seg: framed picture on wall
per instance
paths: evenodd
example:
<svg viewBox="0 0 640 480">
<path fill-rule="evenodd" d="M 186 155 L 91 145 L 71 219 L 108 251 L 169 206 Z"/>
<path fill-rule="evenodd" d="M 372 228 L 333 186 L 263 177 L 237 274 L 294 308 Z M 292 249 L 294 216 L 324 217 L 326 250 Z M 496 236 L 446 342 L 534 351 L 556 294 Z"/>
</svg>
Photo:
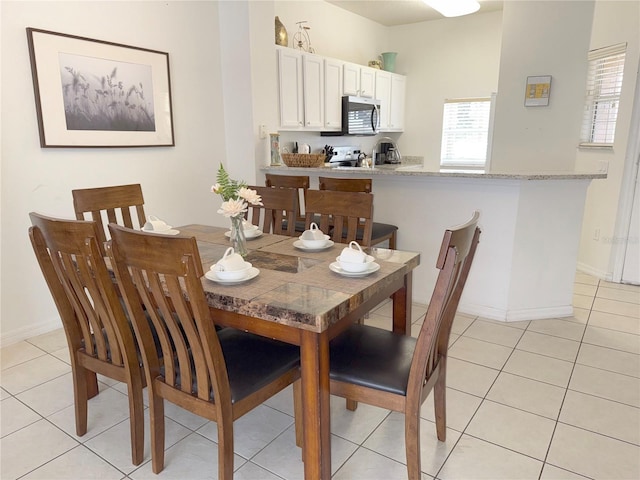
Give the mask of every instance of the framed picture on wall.
<svg viewBox="0 0 640 480">
<path fill-rule="evenodd" d="M 174 140 L 168 53 L 27 27 L 27 34 L 41 147 L 128 147 L 175 146 Z"/>
<path fill-rule="evenodd" d="M 527 77 L 525 96 L 525 106 L 548 106 L 549 102 L 551 85 L 551 78 L 550 74 L 545 76 L 531 76 Z"/>
</svg>

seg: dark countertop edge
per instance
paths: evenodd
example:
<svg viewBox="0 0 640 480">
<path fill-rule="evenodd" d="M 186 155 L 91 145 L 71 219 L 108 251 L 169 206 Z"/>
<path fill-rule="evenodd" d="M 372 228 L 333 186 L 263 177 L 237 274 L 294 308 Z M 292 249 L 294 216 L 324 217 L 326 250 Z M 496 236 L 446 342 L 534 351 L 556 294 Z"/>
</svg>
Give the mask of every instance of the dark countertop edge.
<svg viewBox="0 0 640 480">
<path fill-rule="evenodd" d="M 414 170 L 398 170 L 398 167 L 383 166 L 372 168 L 345 167 L 341 168 L 321 167 L 310 168 L 304 167 L 270 166 L 264 166 L 259 169 L 267 173 L 284 173 L 289 172 L 297 174 L 306 172 L 324 174 L 349 174 L 402 177 L 433 177 L 456 178 L 491 179 L 524 180 L 576 180 L 607 179 L 607 173 L 599 172 L 567 172 L 563 171 L 553 172 L 492 172 L 488 173 L 482 172 L 475 173 L 469 172 Z"/>
</svg>

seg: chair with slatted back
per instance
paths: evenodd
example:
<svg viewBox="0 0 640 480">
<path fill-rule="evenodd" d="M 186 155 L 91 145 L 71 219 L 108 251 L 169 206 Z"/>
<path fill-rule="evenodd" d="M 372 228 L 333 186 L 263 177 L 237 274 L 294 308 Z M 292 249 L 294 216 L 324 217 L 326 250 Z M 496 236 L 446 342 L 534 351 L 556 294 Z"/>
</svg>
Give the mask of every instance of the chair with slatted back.
<svg viewBox="0 0 640 480">
<path fill-rule="evenodd" d="M 97 373 L 127 384 L 130 415 L 132 463 L 137 466 L 142 462 L 144 454 L 144 409 L 142 391 L 145 382 L 139 361 L 134 336 L 99 247 L 97 223 L 90 221 L 60 220 L 30 213 L 33 226 L 28 231 L 39 264 L 62 321 L 69 349 L 73 381 L 76 433 L 80 437 L 87 433 L 87 421 L 88 399 L 98 395 Z"/>
<path fill-rule="evenodd" d="M 327 190 L 372 193 L 372 180 L 368 178 L 334 178 L 321 176 L 319 179 L 319 190 Z M 372 225 L 372 234 L 371 245 L 376 245 L 383 242 L 388 241 L 388 245 L 391 250 L 396 248 L 397 235 L 398 227 L 395 225 L 376 222 L 374 221 Z"/>
<path fill-rule="evenodd" d="M 104 221 L 102 212 L 106 212 L 107 223 L 116 223 L 132 228 L 140 228 L 147 222 L 144 210 L 144 200 L 140 184 L 123 185 L 72 190 L 72 194 L 76 219 L 85 220 L 85 214 L 90 214 L 91 219 L 98 224 L 100 245 L 104 253 L 104 243 L 107 239 L 107 226 Z M 135 209 L 135 218 L 131 213 Z M 134 217 L 137 223 L 134 222 Z"/>
<path fill-rule="evenodd" d="M 296 232 L 301 232 L 305 231 L 304 224 L 305 219 L 303 214 L 304 210 L 304 204 L 306 196 L 306 192 L 310 186 L 310 181 L 309 176 L 279 175 L 270 174 L 265 174 L 265 184 L 267 187 L 284 188 L 291 188 L 296 189 L 298 193 L 297 196 L 298 201 L 297 206 L 297 217 L 295 229 Z M 286 224 L 284 228 L 287 228 Z"/>
<path fill-rule="evenodd" d="M 373 207 L 373 195 L 365 193 L 324 190 L 311 190 L 307 190 L 305 220 L 306 228 L 309 229 L 311 222 L 316 222 L 322 231 L 329 234 L 335 243 L 348 243 L 353 240 L 357 240 L 361 246 L 371 246 Z"/>
<path fill-rule="evenodd" d="M 215 330 L 215 314 L 209 309 L 201 281 L 203 269 L 195 237 L 154 235 L 110 224 L 111 241 L 107 249 L 140 345 L 148 388 L 151 436 L 152 470 L 158 474 L 164 467 L 164 400 L 168 401 L 218 424 L 218 480 L 229 480 L 233 478 L 234 451 L 233 436 L 233 421 L 299 379 L 299 347 L 283 343 L 231 328 Z M 164 360 L 160 361 L 143 308 L 145 308 L 157 333 Z"/>
<path fill-rule="evenodd" d="M 295 222 L 283 222 L 287 218 L 296 218 L 298 202 L 297 199 L 297 190 L 289 188 L 274 188 L 266 187 L 251 186 L 246 187 L 255 190 L 262 199 L 262 206 L 256 205 L 249 205 L 247 215 L 248 220 L 265 233 L 272 233 L 282 235 L 295 236 Z"/>
<path fill-rule="evenodd" d="M 330 342 L 330 388 L 332 394 L 403 413 L 405 417 L 405 435 L 408 476 L 410 480 L 421 479 L 420 444 L 420 407 L 433 388 L 437 437 L 444 442 L 446 433 L 446 370 L 447 352 L 451 327 L 476 250 L 479 240 L 480 230 L 477 226 L 479 215 L 476 211 L 471 220 L 465 224 L 445 231 L 436 266 L 440 270 L 422 327 L 417 338 L 398 334 L 374 327 L 355 324 Z"/>
</svg>

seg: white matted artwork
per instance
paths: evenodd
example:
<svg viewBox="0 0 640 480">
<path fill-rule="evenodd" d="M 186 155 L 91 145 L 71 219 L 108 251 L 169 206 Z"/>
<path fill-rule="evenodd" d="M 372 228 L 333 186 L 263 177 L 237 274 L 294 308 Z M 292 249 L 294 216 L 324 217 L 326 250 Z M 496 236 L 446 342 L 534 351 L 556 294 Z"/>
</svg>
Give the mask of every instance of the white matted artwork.
<svg viewBox="0 0 640 480">
<path fill-rule="evenodd" d="M 31 28 L 27 28 L 27 34 L 33 79 L 41 147 L 119 147 L 174 146 L 168 53 L 109 42 Z"/>
<path fill-rule="evenodd" d="M 527 81 L 525 95 L 525 106 L 548 106 L 549 102 L 551 85 L 551 76 L 528 76 Z"/>
</svg>

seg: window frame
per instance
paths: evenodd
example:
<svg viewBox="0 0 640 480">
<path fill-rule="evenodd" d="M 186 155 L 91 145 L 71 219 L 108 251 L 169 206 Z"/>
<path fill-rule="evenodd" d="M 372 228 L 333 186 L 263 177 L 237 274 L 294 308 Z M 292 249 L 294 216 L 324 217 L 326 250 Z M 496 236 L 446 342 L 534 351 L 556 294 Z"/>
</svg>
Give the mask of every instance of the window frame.
<svg viewBox="0 0 640 480">
<path fill-rule="evenodd" d="M 627 43 L 622 43 L 593 50 L 588 53 L 588 66 L 583 113 L 580 131 L 579 148 L 592 149 L 612 149 L 614 145 L 624 74 Z"/>
<path fill-rule="evenodd" d="M 442 123 L 442 133 L 440 149 L 440 168 L 448 170 L 484 170 L 488 168 L 490 154 L 492 122 L 493 116 L 494 95 L 490 96 L 482 97 L 445 99 L 443 106 Z M 463 103 L 480 103 L 485 104 L 486 110 L 480 119 L 487 124 L 482 130 L 485 136 L 486 142 L 486 146 L 484 152 L 484 158 L 480 160 L 458 157 L 445 157 L 445 152 L 451 150 L 446 147 L 452 143 L 446 142 L 447 136 L 454 135 L 456 130 L 455 126 L 448 127 L 447 119 L 450 118 L 447 112 L 447 105 Z M 459 115 L 453 118 L 461 119 Z M 473 135 L 473 130 L 469 133 Z M 461 128 L 460 131 L 465 131 Z"/>
</svg>

